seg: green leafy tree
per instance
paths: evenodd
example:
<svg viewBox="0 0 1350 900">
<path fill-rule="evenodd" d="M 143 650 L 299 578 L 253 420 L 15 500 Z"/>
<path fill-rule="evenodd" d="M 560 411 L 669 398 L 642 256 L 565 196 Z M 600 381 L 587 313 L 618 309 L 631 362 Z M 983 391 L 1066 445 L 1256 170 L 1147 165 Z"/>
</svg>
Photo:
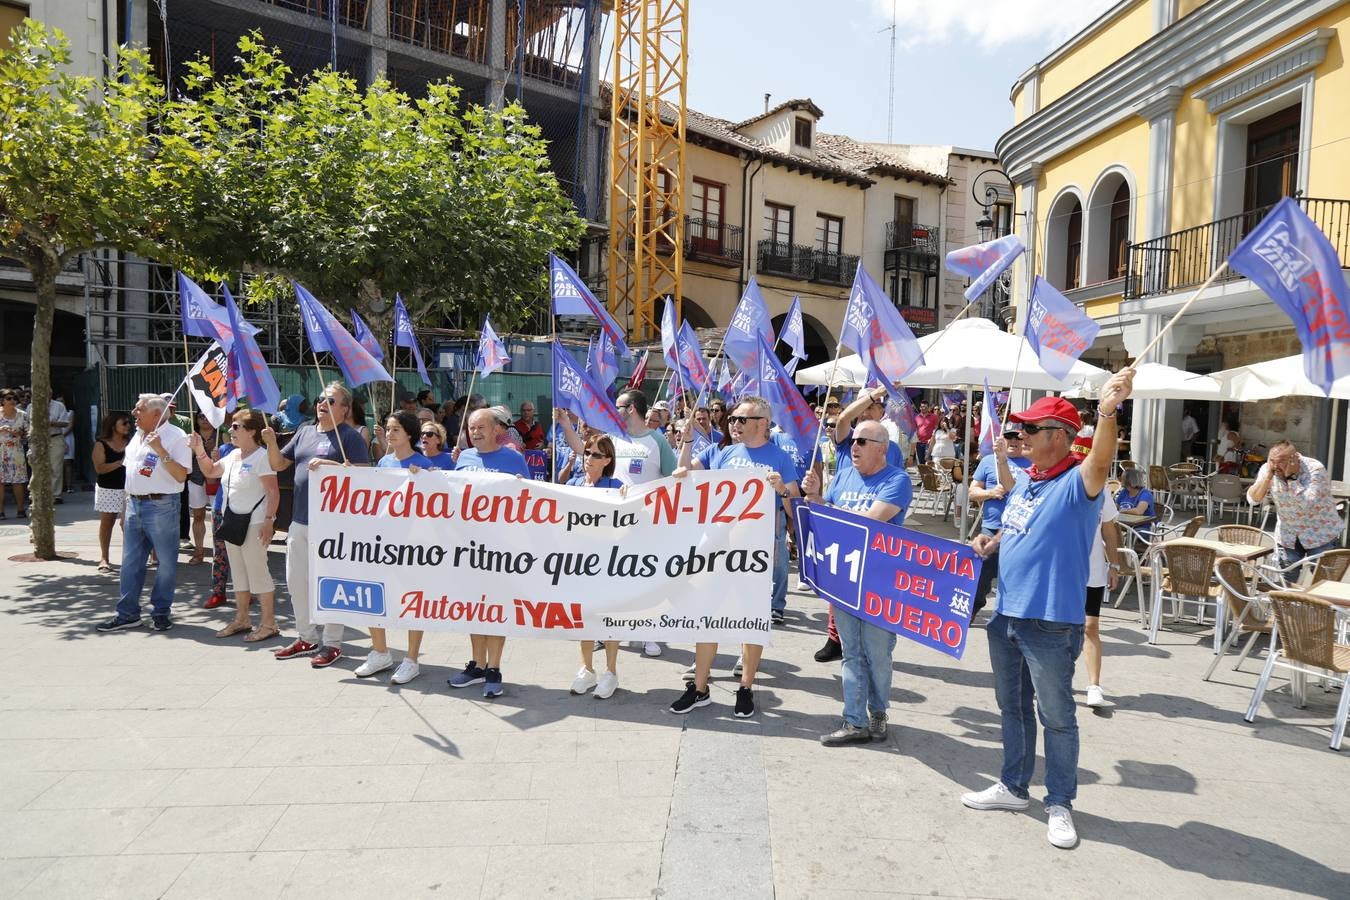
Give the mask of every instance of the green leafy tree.
<svg viewBox="0 0 1350 900">
<path fill-rule="evenodd" d="M 123 51 L 109 81 L 74 75 L 62 67 L 71 61 L 66 38 L 27 18 L 13 31 L 10 47 L 0 47 L 0 254 L 20 260 L 31 275 L 36 301 L 32 343 L 32 416 L 30 440 L 32 523 L 36 556 L 43 559 L 56 559 L 49 457 L 50 348 L 56 301 L 56 276 L 78 254 L 107 245 L 153 257 L 173 253 L 162 202 L 165 198 L 148 125 L 157 113 L 163 89 L 149 73 L 148 58 L 141 52 Z"/>
</svg>

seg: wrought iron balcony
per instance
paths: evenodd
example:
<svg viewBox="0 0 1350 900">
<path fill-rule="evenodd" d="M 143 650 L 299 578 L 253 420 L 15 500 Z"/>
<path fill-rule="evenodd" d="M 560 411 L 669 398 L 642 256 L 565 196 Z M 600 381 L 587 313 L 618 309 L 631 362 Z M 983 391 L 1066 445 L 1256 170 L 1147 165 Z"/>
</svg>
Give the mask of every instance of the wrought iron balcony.
<svg viewBox="0 0 1350 900">
<path fill-rule="evenodd" d="M 821 283 L 844 286 L 851 284 L 859 263 L 859 257 L 852 255 L 827 251 L 815 250 L 812 270 L 810 280 Z"/>
<path fill-rule="evenodd" d="M 805 280 L 811 279 L 814 265 L 815 249 L 809 246 L 797 245 L 767 240 L 760 240 L 758 246 L 757 270 L 762 274 Z"/>
<path fill-rule="evenodd" d="M 1136 299 L 1167 294 L 1203 284 L 1210 275 L 1228 256 L 1247 233 L 1252 230 L 1274 206 L 1264 206 L 1129 246 L 1124 292 L 1125 299 Z M 1299 198 L 1298 202 L 1331 242 L 1344 266 L 1350 266 L 1350 200 Z M 1244 277 L 1235 271 L 1227 270 L 1216 279 L 1216 283 L 1233 281 Z"/>
<path fill-rule="evenodd" d="M 909 220 L 894 220 L 886 223 L 885 249 L 903 249 L 918 253 L 938 255 L 940 246 L 940 231 L 938 227 L 926 225 Z"/>
<path fill-rule="evenodd" d="M 685 240 L 685 257 L 692 261 L 699 261 L 734 267 L 739 265 L 743 258 L 743 235 L 741 226 L 730 225 L 722 221 L 711 221 L 686 216 Z"/>
</svg>

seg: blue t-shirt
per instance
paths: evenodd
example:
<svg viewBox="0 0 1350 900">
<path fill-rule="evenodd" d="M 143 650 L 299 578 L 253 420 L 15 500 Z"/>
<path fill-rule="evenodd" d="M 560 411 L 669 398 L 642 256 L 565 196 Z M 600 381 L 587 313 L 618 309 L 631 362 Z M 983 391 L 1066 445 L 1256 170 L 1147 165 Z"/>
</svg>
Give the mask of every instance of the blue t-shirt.
<svg viewBox="0 0 1350 900">
<path fill-rule="evenodd" d="M 621 489 L 625 484 L 612 476 L 603 476 L 593 485 L 588 486 L 598 489 Z M 585 471 L 581 471 L 567 481 L 568 486 L 587 487 Z"/>
<path fill-rule="evenodd" d="M 1085 622 L 1084 592 L 1090 575 L 1091 558 L 1100 523 L 1103 494 L 1088 498 L 1077 465 L 1052 479 L 1039 482 L 1020 478 L 1007 498 L 1002 523 L 1003 535 L 999 548 L 998 612 L 1004 616 L 1081 625 Z"/>
<path fill-rule="evenodd" d="M 778 472 L 785 485 L 797 482 L 796 465 L 791 455 L 772 441 L 752 450 L 739 442 L 720 449 L 713 455 L 710 469 L 760 469 Z"/>
<path fill-rule="evenodd" d="M 851 430 L 850 436 L 843 441 L 836 444 L 836 471 L 841 472 L 846 468 L 852 468 L 851 449 L 853 441 Z M 904 456 L 900 448 L 894 441 L 889 441 L 886 456 L 886 464 L 890 466 L 903 469 L 905 465 Z"/>
<path fill-rule="evenodd" d="M 432 465 L 429 459 L 419 452 L 415 452 L 401 461 L 392 452 L 387 454 L 378 461 L 376 468 L 409 468 L 413 466 L 430 469 Z"/>
<path fill-rule="evenodd" d="M 703 469 L 712 469 L 714 461 L 723 449 L 715 444 L 706 447 L 696 455 L 695 460 L 700 464 Z"/>
<path fill-rule="evenodd" d="M 852 466 L 838 473 L 829 486 L 824 497 L 830 504 L 838 508 L 863 514 L 878 500 L 899 507 L 899 512 L 887 521 L 891 524 L 902 525 L 912 498 L 912 482 L 905 470 L 888 465 L 869 476 L 863 476 Z"/>
<path fill-rule="evenodd" d="M 1122 488 L 1114 497 L 1116 505 L 1122 512 L 1127 508 L 1133 509 L 1140 503 L 1148 503 L 1144 515 L 1151 517 L 1156 517 L 1155 503 L 1154 498 L 1150 490 L 1146 488 L 1142 489 L 1136 497 L 1130 497 L 1126 489 Z"/>
<path fill-rule="evenodd" d="M 555 455 L 555 464 L 559 479 L 566 483 L 567 480 L 562 478 L 562 474 L 566 468 L 568 464 L 573 458 L 574 454 L 570 447 L 564 441 L 560 443 L 554 443 L 553 447 L 553 451 Z"/>
<path fill-rule="evenodd" d="M 779 431 L 771 433 L 771 440 L 786 452 L 793 461 L 794 465 L 795 477 L 799 484 L 804 479 L 810 459 L 809 455 L 799 453 L 795 442 L 785 432 Z"/>
<path fill-rule="evenodd" d="M 426 456 L 427 462 L 427 468 L 449 471 L 456 469 L 456 463 L 451 453 L 447 452 L 443 452 L 433 456 Z"/>
<path fill-rule="evenodd" d="M 988 489 L 999 485 L 995 455 L 991 453 L 984 456 L 980 461 L 972 477 L 974 485 Z M 998 531 L 1006 503 L 1006 499 L 986 499 L 982 505 L 982 527 L 989 531 Z M 1027 456 L 1009 456 L 1008 461 L 1016 479 L 1017 468 L 1026 469 L 1032 464 Z"/>
<path fill-rule="evenodd" d="M 292 439 L 281 451 L 281 455 L 294 462 L 294 484 L 292 514 L 292 522 L 308 525 L 308 479 L 310 474 L 308 464 L 311 459 L 317 458 L 343 462 L 343 450 L 348 461 L 354 465 L 366 465 L 370 462 L 367 443 L 356 429 L 344 423 L 339 425 L 336 433 L 340 436 L 341 450 L 333 430 L 320 432 L 316 424 L 304 424 L 297 430 Z"/>
<path fill-rule="evenodd" d="M 471 471 L 476 470 L 498 472 L 517 475 L 528 480 L 532 477 L 524 458 L 520 452 L 510 447 L 503 447 L 481 455 L 476 449 L 470 448 L 461 452 L 456 467 L 460 471 Z"/>
</svg>

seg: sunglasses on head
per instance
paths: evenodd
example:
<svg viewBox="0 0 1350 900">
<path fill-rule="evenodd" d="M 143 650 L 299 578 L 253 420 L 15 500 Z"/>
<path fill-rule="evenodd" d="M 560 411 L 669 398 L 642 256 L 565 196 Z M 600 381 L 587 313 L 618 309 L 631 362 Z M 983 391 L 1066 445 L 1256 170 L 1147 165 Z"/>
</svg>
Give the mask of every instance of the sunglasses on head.
<svg viewBox="0 0 1350 900">
<path fill-rule="evenodd" d="M 1022 432 L 1028 435 L 1034 435 L 1040 432 L 1050 430 L 1055 430 L 1064 431 L 1067 435 L 1069 430 L 1057 425 L 1038 425 L 1031 423 L 1025 423 L 1020 426 Z"/>
<path fill-rule="evenodd" d="M 728 417 L 728 422 L 730 423 L 743 425 L 749 421 L 762 420 L 766 418 L 761 416 L 741 416 L 733 415 Z"/>
</svg>

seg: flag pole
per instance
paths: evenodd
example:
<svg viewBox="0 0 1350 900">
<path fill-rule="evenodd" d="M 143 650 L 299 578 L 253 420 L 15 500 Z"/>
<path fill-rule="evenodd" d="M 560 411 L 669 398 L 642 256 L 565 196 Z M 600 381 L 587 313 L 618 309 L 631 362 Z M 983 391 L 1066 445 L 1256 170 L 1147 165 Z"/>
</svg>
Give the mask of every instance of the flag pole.
<svg viewBox="0 0 1350 900">
<path fill-rule="evenodd" d="M 829 377 L 827 378 L 825 402 L 826 407 L 834 389 L 834 380 L 837 373 L 840 355 L 842 351 L 842 337 L 837 344 Z M 819 418 L 818 432 L 812 448 L 810 460 L 807 469 L 809 473 L 814 467 L 819 450 L 821 438 L 825 424 L 826 414 L 822 414 Z M 822 491 L 824 486 L 822 477 Z M 843 329 L 841 325 L 841 335 Z"/>
<path fill-rule="evenodd" d="M 457 432 L 455 440 L 455 447 L 457 447 L 461 438 L 466 434 L 468 420 L 472 411 L 469 407 L 473 384 L 477 373 L 477 368 L 471 370 L 471 376 L 465 396 L 465 403 L 464 412 L 461 417 L 460 427 Z"/>
<path fill-rule="evenodd" d="M 344 465 L 350 465 L 342 440 L 340 429 L 341 423 L 334 420 L 334 431 Z M 320 394 L 322 394 L 324 389 L 324 383 L 322 374 L 317 356 L 317 352 L 312 349 L 311 351 L 318 377 Z M 330 402 L 330 419 L 333 415 Z"/>
<path fill-rule="evenodd" d="M 1208 278 L 1200 287 L 1196 289 L 1181 307 L 1137 357 L 1130 367 L 1136 367 L 1142 363 L 1163 337 L 1188 309 L 1200 296 L 1229 267 L 1226 259 Z"/>
<path fill-rule="evenodd" d="M 550 451 L 549 455 L 550 465 L 550 484 L 557 484 L 557 449 L 552 440 L 553 431 L 556 424 L 556 416 L 554 416 L 555 421 L 550 423 L 549 434 Z M 551 335 L 550 352 L 557 342 L 556 319 L 552 299 L 550 299 L 550 327 Z M 553 402 L 556 397 L 556 365 L 550 365 L 550 407 L 552 410 Z M 604 335 L 603 322 L 601 330 L 602 340 Z M 617 346 L 615 352 L 617 362 Z"/>
<path fill-rule="evenodd" d="M 196 432 L 195 416 L 193 406 L 191 385 L 189 383 L 189 388 L 187 392 L 188 420 L 191 426 L 191 431 Z M 185 382 L 190 376 L 191 364 L 188 346 L 186 338 L 186 333 L 183 333 L 182 340 L 185 364 Z"/>
</svg>

